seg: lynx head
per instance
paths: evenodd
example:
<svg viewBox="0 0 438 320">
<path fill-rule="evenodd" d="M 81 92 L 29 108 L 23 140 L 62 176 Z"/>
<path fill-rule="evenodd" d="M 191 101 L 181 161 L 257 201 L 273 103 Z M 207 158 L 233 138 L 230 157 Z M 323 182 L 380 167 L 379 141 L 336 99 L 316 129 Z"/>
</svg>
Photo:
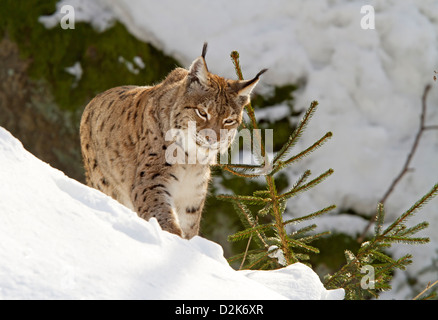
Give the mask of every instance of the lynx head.
<svg viewBox="0 0 438 320">
<path fill-rule="evenodd" d="M 187 131 L 186 138 L 191 139 L 196 143 L 196 147 L 206 152 L 223 152 L 227 150 L 233 139 L 238 127 L 242 122 L 243 108 L 250 102 L 250 94 L 258 82 L 260 75 L 266 71 L 266 68 L 259 72 L 253 79 L 243 81 L 226 79 L 209 72 L 207 66 L 205 59 L 207 44 L 205 43 L 203 48 L 202 55 L 193 61 L 184 79 L 184 88 L 185 92 L 176 104 L 178 119 L 174 119 L 173 123 L 178 123 L 179 128 Z M 196 130 L 189 130 L 189 124 L 196 125 Z"/>
</svg>

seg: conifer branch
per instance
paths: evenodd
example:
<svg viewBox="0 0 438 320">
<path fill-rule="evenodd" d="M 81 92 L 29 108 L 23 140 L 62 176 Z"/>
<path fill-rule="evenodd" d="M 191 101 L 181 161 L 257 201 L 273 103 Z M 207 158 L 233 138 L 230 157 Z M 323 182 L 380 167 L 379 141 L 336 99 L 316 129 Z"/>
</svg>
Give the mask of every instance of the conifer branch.
<svg viewBox="0 0 438 320">
<path fill-rule="evenodd" d="M 288 241 L 290 246 L 306 250 L 313 253 L 319 253 L 319 249 L 316 248 L 306 244 L 304 242 L 295 240 L 296 239 L 289 239 Z"/>
<path fill-rule="evenodd" d="M 232 201 L 233 204 L 236 209 L 243 224 L 248 228 L 252 228 L 256 227 L 258 223 L 258 218 L 254 219 L 248 209 L 244 204 L 237 201 Z M 261 233 L 256 231 L 257 236 L 256 241 L 258 241 L 260 245 L 264 248 L 268 246 L 267 240 L 265 236 Z"/>
<path fill-rule="evenodd" d="M 241 268 L 246 258 L 249 262 L 249 268 L 256 266 L 263 267 L 278 265 L 288 265 L 310 257 L 301 251 L 317 253 L 318 249 L 307 244 L 326 234 L 325 232 L 312 235 L 307 235 L 315 226 L 303 228 L 288 236 L 286 230 L 286 225 L 314 218 L 334 208 L 331 206 L 308 215 L 284 222 L 283 215 L 286 209 L 286 200 L 294 195 L 307 190 L 315 186 L 333 173 L 332 168 L 311 181 L 306 183 L 310 173 L 309 169 L 304 172 L 289 192 L 280 195 L 277 191 L 274 174 L 291 164 L 301 159 L 315 150 L 331 137 L 331 132 L 327 134 L 305 150 L 288 159 L 284 160 L 292 147 L 296 144 L 316 109 L 318 103 L 313 101 L 298 126 L 291 135 L 286 143 L 275 156 L 273 161 L 269 162 L 265 150 L 265 142 L 261 139 L 259 130 L 253 130 L 255 146 L 255 150 L 261 157 L 259 166 L 245 165 L 218 165 L 224 170 L 243 178 L 265 177 L 267 188 L 263 190 L 255 191 L 252 196 L 228 195 L 220 195 L 219 199 L 231 201 L 235 206 L 244 225 L 245 229 L 234 234 L 229 237 L 230 242 L 249 238 L 246 248 L 245 253 L 238 256 L 243 258 Z M 269 215 L 272 219 L 271 223 L 260 224 L 249 211 L 245 204 L 265 205 L 256 212 L 260 217 Z M 252 129 L 259 129 L 252 104 L 248 104 L 245 109 L 251 122 L 245 127 Z M 239 80 L 244 80 L 240 65 L 238 52 L 232 51 L 231 57 Z M 264 253 L 257 251 L 249 251 L 249 244 L 254 236 Z M 269 237 L 265 233 L 275 234 Z M 253 170 L 265 170 L 258 172 Z M 271 172 L 266 172 L 267 168 Z"/>
<path fill-rule="evenodd" d="M 295 231 L 291 234 L 290 235 L 291 238 L 296 239 L 304 239 L 306 233 L 307 233 L 314 230 L 317 227 L 316 224 L 312 224 L 312 225 L 307 226 Z M 303 242 L 305 242 L 304 240 Z"/>
<path fill-rule="evenodd" d="M 227 165 L 223 167 L 223 170 L 227 171 L 237 176 L 245 178 L 255 178 L 260 176 L 262 174 L 250 174 L 242 172 L 239 172 L 231 168 L 231 167 Z"/>
<path fill-rule="evenodd" d="M 301 242 L 305 243 L 312 242 L 324 236 L 326 236 L 330 234 L 330 231 L 327 231 L 323 232 L 307 236 L 299 238 L 298 240 Z"/>
<path fill-rule="evenodd" d="M 422 222 L 411 228 L 407 228 L 401 232 L 398 232 L 396 235 L 404 236 L 411 235 L 420 231 L 428 227 L 429 225 L 429 223 L 427 222 Z"/>
<path fill-rule="evenodd" d="M 414 244 L 424 244 L 429 242 L 431 240 L 428 238 L 413 238 L 397 236 L 386 236 L 383 240 L 386 242 L 395 243 Z"/>
<path fill-rule="evenodd" d="M 245 252 L 237 254 L 227 259 L 228 262 L 231 263 L 236 261 L 242 259 L 243 262 L 245 261 L 246 257 L 249 253 L 255 253 L 253 254 L 259 253 L 263 253 L 266 251 L 263 249 L 259 249 L 249 250 L 249 247 L 247 246 L 248 249 L 246 250 L 245 251 Z M 241 267 L 238 269 L 240 270 L 242 269 L 243 263 L 242 263 Z"/>
<path fill-rule="evenodd" d="M 254 261 L 248 266 L 248 269 L 251 269 L 259 263 L 261 262 L 268 257 L 271 253 L 272 252 L 266 251 L 262 254 L 261 254 L 259 258 L 258 258 Z"/>
<path fill-rule="evenodd" d="M 250 204 L 262 204 L 266 203 L 271 202 L 271 199 L 267 198 L 263 198 L 252 196 L 229 195 L 222 194 L 224 195 L 218 195 L 217 197 L 220 199 L 224 200 L 239 201 L 246 202 Z"/>
<path fill-rule="evenodd" d="M 380 261 L 385 262 L 392 264 L 396 263 L 396 261 L 387 255 L 377 250 L 370 250 L 370 253 L 377 257 Z"/>
<path fill-rule="evenodd" d="M 438 184 L 436 184 L 430 191 L 419 200 L 410 208 L 392 223 L 382 234 L 384 236 L 390 234 L 391 231 L 397 226 L 409 218 L 418 210 L 423 206 L 430 200 L 438 193 Z"/>
<path fill-rule="evenodd" d="M 277 192 L 274 180 L 272 176 L 266 176 L 268 187 L 271 193 L 272 205 L 272 209 L 275 222 L 275 229 L 279 237 L 281 244 L 280 248 L 283 252 L 288 265 L 298 261 L 297 260 L 291 250 L 288 250 L 288 237 L 285 229 L 283 225 L 283 221 L 282 216 L 283 212 L 280 209 L 280 205 L 277 196 Z"/>
<path fill-rule="evenodd" d="M 216 166 L 222 168 L 231 168 L 236 169 L 251 170 L 264 169 L 264 166 L 260 165 L 241 164 L 224 164 L 216 163 L 218 164 L 214 164 L 211 166 Z"/>
<path fill-rule="evenodd" d="M 317 101 L 313 101 L 310 106 L 308 110 L 306 111 L 304 116 L 301 120 L 298 126 L 294 131 L 289 138 L 287 143 L 283 146 L 273 159 L 273 163 L 276 163 L 277 161 L 282 159 L 287 152 L 289 150 L 297 143 L 309 121 L 313 115 L 316 110 L 318 103 Z"/>
<path fill-rule="evenodd" d="M 277 190 L 274 174 L 303 158 L 322 145 L 333 135 L 329 132 L 309 147 L 293 156 L 289 156 L 290 149 L 295 146 L 316 109 L 318 103 L 314 100 L 295 130 L 271 162 L 266 159 L 264 142 L 259 135 L 255 140 L 258 144 L 256 148 L 262 155 L 262 166 L 242 165 L 220 165 L 223 169 L 239 177 L 250 178 L 264 176 L 266 181 L 266 189 L 253 192 L 253 196 L 229 195 L 220 195 L 220 199 L 232 201 L 245 229 L 230 236 L 230 241 L 249 239 L 244 253 L 237 255 L 238 259 L 242 258 L 241 269 L 248 260 L 247 267 L 272 268 L 309 259 L 308 253 L 318 253 L 319 249 L 308 244 L 326 234 L 327 232 L 311 234 L 316 228 L 315 224 L 301 228 L 288 235 L 286 231 L 286 226 L 315 218 L 335 208 L 335 206 L 330 206 L 312 213 L 284 221 L 283 217 L 288 199 L 317 185 L 334 172 L 330 169 L 308 182 L 311 173 L 308 169 L 298 179 L 289 191 L 279 194 Z M 346 298 L 361 298 L 372 296 L 377 297 L 380 291 L 390 289 L 391 272 L 396 268 L 404 270 L 411 261 L 412 256 L 408 254 L 398 259 L 391 258 L 383 250 L 395 243 L 418 244 L 426 243 L 430 239 L 423 237 L 413 237 L 418 232 L 426 228 L 428 223 L 424 222 L 408 228 L 405 224 L 411 216 L 438 193 L 438 184 L 383 231 L 385 212 L 384 203 L 398 182 L 410 169 L 410 162 L 417 148 L 422 132 L 435 126 L 425 126 L 426 96 L 430 88 L 426 87 L 423 97 L 423 108 L 420 130 L 415 139 L 413 147 L 400 174 L 394 181 L 379 203 L 374 220 L 370 225 L 375 222 L 374 236 L 371 240 L 362 243 L 356 254 L 348 250 L 344 251 L 347 263 L 332 275 L 327 277 L 326 288 L 346 288 Z M 375 270 L 374 289 L 368 288 L 363 289 L 361 285 L 362 271 L 363 266 L 372 266 Z M 238 52 L 233 52 L 231 56 L 239 79 L 243 81 Z M 253 107 L 249 104 L 246 109 L 251 122 L 247 127 L 258 129 Z M 267 163 L 272 170 L 269 174 L 257 174 L 254 170 L 266 168 Z M 246 204 L 263 205 L 253 215 Z M 268 223 L 260 223 L 257 216 L 269 216 L 273 219 Z M 250 243 L 254 238 L 260 249 L 249 250 Z"/>
<path fill-rule="evenodd" d="M 255 196 L 264 197 L 269 197 L 269 191 L 267 190 L 258 190 L 254 191 L 253 195 Z"/>
<path fill-rule="evenodd" d="M 391 278 L 390 274 L 395 268 L 405 270 L 407 265 L 411 263 L 412 256 L 408 254 L 396 260 L 392 259 L 381 250 L 388 247 L 395 243 L 414 244 L 423 244 L 429 242 L 429 238 L 423 237 L 412 237 L 414 234 L 428 226 L 427 222 L 420 223 L 410 228 L 406 227 L 405 223 L 411 216 L 437 193 L 438 189 L 438 184 L 398 218 L 388 227 L 382 232 L 382 226 L 384 222 L 384 205 L 380 203 L 378 206 L 376 216 L 377 218 L 374 237 L 370 240 L 361 244 L 361 247 L 356 255 L 350 252 L 346 252 L 347 263 L 339 270 L 334 274 L 328 277 L 325 284 L 327 288 L 337 288 L 341 287 L 345 289 L 347 298 L 362 298 L 365 292 L 378 298 L 378 292 L 385 289 L 390 289 L 389 282 Z M 375 268 L 375 288 L 372 290 L 359 289 L 360 279 L 362 278 L 361 271 L 362 266 L 368 266 Z"/>
<path fill-rule="evenodd" d="M 307 183 L 307 184 L 299 186 L 300 187 L 293 188 L 289 191 L 278 196 L 278 198 L 288 198 L 292 196 L 294 196 L 299 193 L 307 190 L 315 186 L 320 183 L 328 177 L 334 172 L 333 169 L 330 169 L 325 172 L 316 178 Z"/>
<path fill-rule="evenodd" d="M 317 211 L 308 215 L 292 219 L 284 221 L 283 225 L 295 224 L 308 220 L 313 219 L 320 215 L 335 209 L 336 207 L 334 204 L 323 209 Z"/>
<path fill-rule="evenodd" d="M 231 58 L 233 63 L 235 67 L 236 74 L 239 80 L 244 80 L 243 74 L 241 70 L 239 58 L 239 54 L 236 50 L 231 53 Z M 248 103 L 246 106 L 247 113 L 251 121 L 252 127 L 255 129 L 259 128 L 258 127 L 257 122 L 255 117 L 254 108 L 253 108 L 251 103 Z M 265 149 L 263 143 L 260 143 L 260 148 L 262 157 L 265 157 Z M 255 133 L 257 136 L 258 141 L 262 141 L 257 130 L 256 129 Z"/>
<path fill-rule="evenodd" d="M 380 235 L 384 220 L 385 216 L 385 212 L 383 203 L 379 203 L 378 205 L 376 217 L 375 232 L 376 235 Z"/>
<path fill-rule="evenodd" d="M 260 225 L 240 231 L 228 237 L 229 241 L 236 241 L 245 239 L 250 237 L 255 233 L 262 231 L 264 231 L 272 227 L 272 224 L 266 224 L 264 225 Z"/>
<path fill-rule="evenodd" d="M 295 190 L 303 184 L 311 174 L 311 172 L 310 170 L 306 170 L 293 186 L 291 190 Z"/>
<path fill-rule="evenodd" d="M 270 174 L 271 175 L 273 175 L 288 165 L 294 162 L 303 158 L 323 145 L 328 139 L 332 137 L 332 133 L 328 132 L 321 138 L 309 147 L 296 155 L 291 157 L 285 161 L 278 160 L 276 164 L 275 163 L 274 168 Z"/>
</svg>

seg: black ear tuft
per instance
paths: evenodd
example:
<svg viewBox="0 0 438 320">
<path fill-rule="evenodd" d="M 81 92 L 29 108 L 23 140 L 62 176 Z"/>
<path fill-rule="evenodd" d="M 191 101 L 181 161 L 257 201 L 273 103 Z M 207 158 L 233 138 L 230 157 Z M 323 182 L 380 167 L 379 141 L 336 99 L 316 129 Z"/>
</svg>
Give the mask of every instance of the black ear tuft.
<svg viewBox="0 0 438 320">
<path fill-rule="evenodd" d="M 243 88 L 248 87 L 254 86 L 259 80 L 260 76 L 268 70 L 269 69 L 262 69 L 254 78 L 250 80 L 244 81 L 242 83 Z"/>
<path fill-rule="evenodd" d="M 206 65 L 205 60 L 203 57 L 199 57 L 193 61 L 189 69 L 189 74 L 188 74 L 190 82 L 197 82 L 203 86 L 207 86 L 209 77 L 208 70 Z"/>
<path fill-rule="evenodd" d="M 208 43 L 206 42 L 205 41 L 203 47 L 202 51 L 202 55 L 201 55 L 205 60 L 205 55 L 206 57 Z"/>
<path fill-rule="evenodd" d="M 239 82 L 237 89 L 238 94 L 244 96 L 250 95 L 251 92 L 255 86 L 258 82 L 261 75 L 267 71 L 269 69 L 262 69 L 254 78 L 250 80 L 240 81 Z"/>
<path fill-rule="evenodd" d="M 269 70 L 266 68 L 264 69 L 262 69 L 255 77 L 255 79 L 258 79 L 261 75 L 267 71 Z"/>
</svg>

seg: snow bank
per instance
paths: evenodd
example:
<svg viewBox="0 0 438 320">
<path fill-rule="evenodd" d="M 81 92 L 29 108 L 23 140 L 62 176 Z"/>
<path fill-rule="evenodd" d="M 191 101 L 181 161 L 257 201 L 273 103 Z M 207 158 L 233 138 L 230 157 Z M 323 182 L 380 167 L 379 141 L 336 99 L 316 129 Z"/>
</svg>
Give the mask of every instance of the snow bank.
<svg viewBox="0 0 438 320">
<path fill-rule="evenodd" d="M 290 172 L 292 178 L 309 168 L 316 175 L 332 167 L 336 173 L 317 189 L 291 201 L 288 205 L 295 212 L 309 213 L 333 203 L 345 210 L 352 209 L 364 214 L 373 214 L 379 200 L 400 170 L 411 147 L 418 126 L 422 93 L 426 84 L 434 83 L 428 98 L 427 124 L 438 125 L 438 89 L 432 78 L 438 67 L 438 2 L 434 0 L 407 0 L 335 1 L 277 0 L 273 1 L 251 0 L 228 1 L 224 0 L 209 1 L 189 0 L 183 1 L 105 0 L 89 5 L 89 0 L 60 1 L 78 7 L 78 19 L 100 26 L 110 26 L 107 22 L 116 19 L 125 24 L 129 31 L 140 39 L 150 42 L 187 65 L 200 54 L 203 41 L 210 42 L 206 61 L 211 71 L 227 77 L 235 77 L 229 54 L 232 50 L 239 50 L 245 77 L 253 77 L 261 68 L 269 68 L 257 89 L 263 89 L 263 84 L 280 85 L 299 82 L 304 84 L 296 96 L 296 107 L 305 109 L 312 100 L 319 100 L 320 107 L 296 149 L 301 150 L 310 145 L 329 130 L 335 135 L 329 143 Z M 411 165 L 415 170 L 405 176 L 387 202 L 387 219 L 394 219 L 430 189 L 438 181 L 438 130 L 429 130 L 424 135 Z M 431 222 L 426 234 L 432 243 L 414 248 L 414 265 L 407 270 L 423 284 L 436 279 L 437 272 L 436 263 L 438 248 L 438 198 L 434 198 L 413 220 L 412 224 L 425 220 Z M 375 8 L 375 30 L 361 30 L 361 7 L 364 3 Z M 361 225 L 359 221 L 352 229 L 356 232 Z M 336 227 L 338 219 L 334 218 L 331 225 Z"/>
<path fill-rule="evenodd" d="M 226 263 L 221 246 L 198 236 L 188 241 L 162 230 L 154 218 L 148 223 L 111 198 L 72 179 L 25 151 L 20 142 L 4 129 L 0 128 L 0 299 L 343 299 L 343 290 L 325 290 L 316 274 L 310 269 L 300 264 L 296 264 L 281 270 L 263 273 L 263 275 L 235 271 Z"/>
<path fill-rule="evenodd" d="M 281 292 L 288 298 L 294 300 L 303 300 L 303 296 L 307 299 L 321 300 L 340 300 L 344 298 L 344 290 L 326 290 L 315 273 L 311 269 L 305 265 L 300 263 L 297 263 L 281 269 L 270 271 L 257 270 L 255 271 L 239 271 L 249 278 L 264 284 L 277 292 Z"/>
<path fill-rule="evenodd" d="M 132 34 L 155 45 L 187 65 L 200 53 L 202 42 L 209 41 L 207 62 L 211 71 L 227 77 L 235 77 L 233 67 L 228 57 L 232 50 L 239 50 L 244 74 L 248 79 L 264 68 L 269 68 L 258 89 L 262 88 L 263 84 L 278 85 L 301 82 L 306 83 L 296 95 L 296 107 L 307 108 L 312 100 L 319 100 L 320 107 L 295 150 L 302 150 L 331 130 L 334 135 L 330 142 L 289 172 L 292 179 L 308 168 L 317 175 L 332 167 L 336 173 L 315 190 L 291 201 L 288 205 L 292 212 L 310 213 L 334 203 L 343 210 L 351 209 L 364 214 L 374 214 L 377 203 L 401 169 L 412 145 L 418 127 L 423 89 L 428 84 L 434 84 L 428 98 L 427 124 L 438 125 L 438 85 L 431 80 L 438 67 L 438 2 L 433 0 L 416 0 L 332 1 L 280 0 L 270 1 L 254 0 L 229 2 L 225 0 L 211 2 L 195 0 L 184 1 L 100 0 L 104 7 L 112 10 L 116 18 L 125 24 Z M 438 180 L 438 130 L 424 133 L 412 164 L 413 169 L 398 185 L 386 203 L 388 221 L 392 221 L 425 194 Z M 434 198 L 412 221 L 412 225 L 425 220 L 431 222 L 424 234 L 432 238 L 429 244 L 408 249 L 414 256 L 414 263 L 408 270 L 423 286 L 437 277 L 436 263 L 438 248 L 438 198 Z M 363 30 L 360 25 L 362 17 L 361 8 L 365 3 L 375 8 L 375 30 Z M 363 224 L 357 220 L 350 233 L 357 232 Z M 333 217 L 332 225 L 335 229 L 340 219 Z M 405 298 L 394 293 L 393 297 Z"/>
</svg>

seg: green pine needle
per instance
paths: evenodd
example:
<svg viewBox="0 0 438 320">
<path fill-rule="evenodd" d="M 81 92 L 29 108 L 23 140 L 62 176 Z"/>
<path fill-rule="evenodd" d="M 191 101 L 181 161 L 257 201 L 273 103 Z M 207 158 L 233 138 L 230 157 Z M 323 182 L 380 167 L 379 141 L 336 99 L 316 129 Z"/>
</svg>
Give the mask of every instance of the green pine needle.
<svg viewBox="0 0 438 320">
<path fill-rule="evenodd" d="M 293 232 L 290 236 L 293 239 L 298 239 L 303 235 L 309 232 L 314 230 L 317 227 L 316 224 L 313 224 L 302 228 L 298 230 Z"/>
<path fill-rule="evenodd" d="M 287 201 L 296 196 L 318 185 L 333 173 L 333 169 L 328 170 L 312 180 L 308 181 L 311 174 L 310 170 L 305 171 L 287 192 L 279 194 L 276 187 L 275 174 L 309 155 L 332 137 L 332 133 L 328 132 L 309 147 L 292 156 L 291 151 L 303 134 L 318 105 L 318 101 L 313 101 L 296 128 L 274 157 L 271 163 L 265 157 L 260 157 L 260 163 L 269 163 L 271 171 L 266 174 L 264 165 L 217 165 L 222 169 L 244 179 L 255 178 L 266 178 L 266 188 L 255 192 L 251 195 L 219 195 L 218 199 L 231 201 L 245 229 L 228 237 L 231 242 L 250 238 L 258 245 L 257 249 L 248 250 L 232 258 L 239 259 L 246 268 L 271 269 L 281 267 L 283 263 L 289 264 L 309 260 L 309 253 L 318 253 L 319 249 L 308 244 L 329 233 L 326 232 L 311 234 L 317 224 L 299 228 L 289 236 L 286 231 L 286 227 L 316 218 L 332 210 L 336 207 L 330 206 L 306 215 L 284 220 Z M 408 254 L 398 259 L 386 255 L 385 250 L 395 243 L 422 244 L 429 242 L 429 238 L 414 236 L 420 231 L 428 227 L 429 223 L 423 222 L 411 227 L 407 227 L 407 221 L 432 198 L 438 194 L 438 183 L 429 192 L 393 222 L 384 231 L 385 209 L 382 203 L 377 206 L 375 232 L 373 237 L 362 244 L 357 252 L 345 251 L 346 264 L 333 274 L 326 277 L 325 284 L 326 289 L 345 288 L 347 299 L 361 299 L 378 298 L 380 291 L 391 289 L 390 282 L 395 269 L 405 269 L 412 261 L 412 256 Z M 364 275 L 362 271 L 364 266 L 371 266 L 374 271 L 373 288 L 363 289 L 361 281 Z M 251 129 L 255 136 L 258 132 L 258 125 L 252 105 L 248 104 L 245 109 L 250 120 L 244 127 Z M 237 51 L 232 51 L 231 57 L 239 80 L 244 80 Z M 257 135 L 255 152 L 259 155 L 265 155 L 265 141 Z M 247 205 L 257 205 L 253 214 Z M 261 224 L 258 217 L 263 217 L 263 221 L 269 221 L 269 223 Z"/>
<path fill-rule="evenodd" d="M 273 227 L 273 224 L 267 224 L 263 225 L 259 225 L 255 227 L 246 229 L 242 231 L 236 232 L 235 234 L 228 236 L 228 240 L 232 242 L 243 240 L 248 238 L 252 235 L 259 233 Z"/>
<path fill-rule="evenodd" d="M 412 235 L 422 230 L 427 228 L 429 225 L 429 223 L 427 222 L 422 222 L 413 227 L 409 228 L 405 228 L 403 231 L 396 233 L 396 235 L 403 236 L 407 236 Z"/>
<path fill-rule="evenodd" d="M 313 253 L 319 253 L 319 249 L 316 248 L 306 244 L 298 240 L 290 239 L 289 237 L 288 242 L 290 247 L 302 249 Z"/>
<path fill-rule="evenodd" d="M 321 147 L 326 141 L 332 137 L 332 133 L 328 132 L 321 138 L 309 147 L 296 155 L 291 157 L 288 159 L 284 161 L 278 160 L 275 164 L 273 169 L 270 175 L 273 175 L 282 169 L 291 164 L 309 155 L 317 149 Z"/>
<path fill-rule="evenodd" d="M 288 220 L 286 220 L 282 225 L 297 224 L 304 221 L 313 219 L 323 214 L 335 209 L 336 207 L 334 204 L 323 209 L 317 211 L 308 215 L 292 219 Z"/>
<path fill-rule="evenodd" d="M 391 224 L 383 233 L 383 235 L 391 234 L 389 233 L 397 226 L 401 224 L 407 220 L 414 215 L 414 213 L 424 206 L 427 202 L 431 200 L 433 197 L 437 195 L 438 191 L 438 184 L 436 184 L 428 193 L 419 200 L 410 208 Z"/>
<path fill-rule="evenodd" d="M 291 135 L 288 140 L 286 144 L 283 145 L 283 146 L 273 159 L 274 164 L 283 159 L 289 150 L 297 143 L 309 121 L 312 117 L 316 110 L 318 105 L 318 101 L 313 101 L 310 106 L 305 113 L 298 126 Z"/>
<path fill-rule="evenodd" d="M 222 194 L 217 196 L 217 198 L 221 200 L 238 201 L 244 202 L 248 204 L 265 204 L 271 202 L 271 200 L 267 198 L 264 198 L 252 196 L 229 195 Z"/>
<path fill-rule="evenodd" d="M 385 236 L 384 241 L 387 242 L 394 243 L 413 244 L 424 244 L 429 242 L 431 240 L 428 238 L 413 238 L 398 236 Z"/>
<path fill-rule="evenodd" d="M 357 260 L 356 256 L 349 250 L 345 250 L 344 252 L 347 262 L 347 263 L 351 263 Z"/>
<path fill-rule="evenodd" d="M 382 232 L 381 231 L 384 221 L 385 217 L 385 211 L 383 203 L 379 203 L 378 206 L 377 211 L 377 215 L 375 227 L 375 234 L 378 235 Z"/>
<path fill-rule="evenodd" d="M 312 180 L 306 184 L 302 185 L 301 186 L 294 189 L 293 187 L 290 191 L 289 191 L 283 194 L 279 195 L 279 198 L 289 198 L 293 196 L 295 196 L 300 193 L 308 190 L 319 184 L 332 174 L 334 173 L 334 169 L 330 169 L 325 172 L 316 178 Z"/>
</svg>

